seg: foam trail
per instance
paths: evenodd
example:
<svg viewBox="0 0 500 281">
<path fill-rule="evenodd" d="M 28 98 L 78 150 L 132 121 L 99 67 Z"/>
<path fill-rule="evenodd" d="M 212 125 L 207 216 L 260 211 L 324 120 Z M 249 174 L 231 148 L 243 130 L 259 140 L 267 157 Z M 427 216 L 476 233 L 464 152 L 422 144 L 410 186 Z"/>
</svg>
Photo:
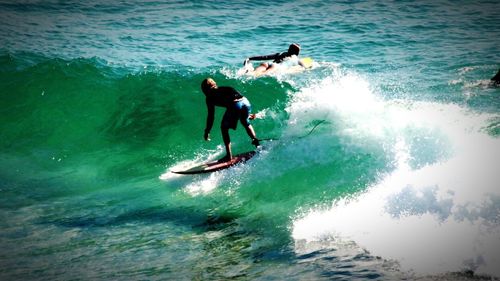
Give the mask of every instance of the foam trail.
<svg viewBox="0 0 500 281">
<path fill-rule="evenodd" d="M 223 152 L 223 148 L 220 144 L 214 151 L 209 151 L 209 157 L 207 157 L 206 153 L 200 153 L 196 155 L 195 159 L 191 160 L 182 161 L 173 166 L 168 168 L 163 174 L 159 176 L 159 179 L 165 181 L 170 181 L 184 179 L 185 183 L 184 190 L 192 196 L 206 195 L 212 192 L 216 189 L 223 177 L 221 173 L 214 173 L 207 175 L 202 174 L 200 175 L 191 175 L 189 176 L 172 173 L 172 171 L 177 171 L 184 170 L 197 165 L 202 162 L 207 162 L 213 160 Z"/>
<path fill-rule="evenodd" d="M 500 158 L 500 140 L 485 133 L 484 128 L 493 116 L 466 111 L 458 106 L 429 103 L 398 104 L 380 101 L 355 77 L 343 77 L 324 81 L 318 86 L 303 90 L 301 100 L 290 107 L 291 113 L 301 114 L 294 107 L 316 108 L 314 112 L 327 113 L 340 120 L 335 121 L 344 135 L 360 141 L 360 145 L 383 146 L 388 154 L 394 155 L 395 169 L 370 186 L 365 192 L 354 198 L 338 200 L 329 207 L 321 207 L 310 210 L 294 220 L 292 235 L 296 241 L 320 241 L 328 239 L 353 241 L 373 254 L 384 258 L 397 260 L 403 269 L 423 274 L 456 271 L 470 269 L 476 272 L 500 276 L 500 210 L 500 193 L 498 189 Z M 313 94 L 320 100 L 316 102 L 310 98 Z M 365 103 L 354 103 L 362 97 Z M 330 92 L 330 99 L 326 98 L 326 92 Z M 300 117 L 293 122 L 302 122 Z"/>
</svg>

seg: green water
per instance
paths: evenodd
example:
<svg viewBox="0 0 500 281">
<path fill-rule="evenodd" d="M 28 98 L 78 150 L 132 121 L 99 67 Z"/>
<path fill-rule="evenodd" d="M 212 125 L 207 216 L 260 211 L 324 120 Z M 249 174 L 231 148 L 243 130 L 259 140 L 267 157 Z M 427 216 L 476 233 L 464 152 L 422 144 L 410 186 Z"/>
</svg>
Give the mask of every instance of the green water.
<svg viewBox="0 0 500 281">
<path fill-rule="evenodd" d="M 28 249 L 30 264 L 27 268 L 39 268 L 56 274 L 66 266 L 64 259 L 77 259 L 76 263 L 95 267 L 94 260 L 107 260 L 140 269 L 139 264 L 129 265 L 128 251 L 140 251 L 140 256 L 149 260 L 155 255 L 171 251 L 171 244 L 185 243 L 194 247 L 216 247 L 205 251 L 218 251 L 221 256 L 205 262 L 208 267 L 214 266 L 226 273 L 227 258 L 235 255 L 234 259 L 253 260 L 246 255 L 282 260 L 288 256 L 289 222 L 296 209 L 328 202 L 337 197 L 360 189 L 375 176 L 377 166 L 387 168 L 383 161 L 361 150 L 341 153 L 343 146 L 335 136 L 329 144 L 322 143 L 321 135 L 330 133 L 334 124 L 322 125 L 314 118 L 291 135 L 282 133 L 291 114 L 284 109 L 296 89 L 289 84 L 272 79 L 234 81 L 219 73 L 211 75 L 221 83 L 247 89 L 245 93 L 255 109 L 267 109 L 269 117 L 254 121 L 258 135 L 281 139 L 265 143 L 256 159 L 244 166 L 210 176 L 183 177 L 162 181 L 158 177 L 178 163 L 189 159 L 213 157 L 222 153 L 221 138 L 214 129 L 212 142 L 206 144 L 202 138 L 205 120 L 204 98 L 199 91 L 199 81 L 208 74 L 171 72 L 154 70 L 135 73 L 114 69 L 94 60 L 73 60 L 47 59 L 32 65 L 24 66 L 23 61 L 14 56 L 3 56 L 6 66 L 2 76 L 4 106 L 2 110 L 2 202 L 6 241 L 20 241 L 22 248 L 8 248 L 9 255 L 22 259 Z M 242 130 L 231 132 L 235 151 L 251 150 L 251 144 Z M 201 253 L 181 252 L 182 259 L 203 259 Z M 62 260 L 40 265 L 48 257 Z M 321 158 L 310 154 L 311 148 L 321 153 Z M 211 234 L 217 236 L 219 243 L 210 239 Z M 22 270 L 22 265 L 8 265 Z M 218 111 L 216 118 L 220 118 L 223 111 Z M 202 185 L 210 186 L 207 192 Z"/>
</svg>

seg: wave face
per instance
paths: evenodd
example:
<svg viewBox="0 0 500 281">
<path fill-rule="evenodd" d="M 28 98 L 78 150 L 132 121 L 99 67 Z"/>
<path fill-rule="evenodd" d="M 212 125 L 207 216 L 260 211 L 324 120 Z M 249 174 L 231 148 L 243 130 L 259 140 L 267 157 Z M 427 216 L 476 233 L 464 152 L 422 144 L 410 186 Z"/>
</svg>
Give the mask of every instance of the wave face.
<svg viewBox="0 0 500 281">
<path fill-rule="evenodd" d="M 500 278 L 499 173 L 500 91 L 488 81 L 498 71 L 499 17 L 496 3 L 374 3 L 361 1 L 349 3 L 271 1 L 265 5 L 230 1 L 69 4 L 50 2 L 0 3 L 0 96 L 2 103 L 0 118 L 0 259 L 2 280 L 76 279 L 209 279 L 392 280 L 430 278 L 442 280 L 475 279 L 472 274 Z M 221 85 L 233 86 L 249 99 L 258 118 L 252 122 L 262 144 L 256 156 L 243 165 L 206 175 L 183 176 L 170 173 L 225 154 L 218 126 L 224 110 L 217 109 L 210 143 L 202 140 L 207 108 L 199 85 L 205 77 L 212 77 Z M 315 59 L 314 69 L 300 73 L 277 73 L 257 78 L 238 74 L 245 57 L 284 51 L 290 42 L 301 42 L 303 55 Z M 230 133 L 235 154 L 254 149 L 241 125 Z"/>
</svg>

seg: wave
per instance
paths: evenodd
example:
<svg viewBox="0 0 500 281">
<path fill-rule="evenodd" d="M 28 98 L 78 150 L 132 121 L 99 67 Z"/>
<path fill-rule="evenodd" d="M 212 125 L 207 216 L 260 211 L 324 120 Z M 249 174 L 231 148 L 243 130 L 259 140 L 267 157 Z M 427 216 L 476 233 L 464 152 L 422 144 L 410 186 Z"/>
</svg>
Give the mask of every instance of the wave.
<svg viewBox="0 0 500 281">
<path fill-rule="evenodd" d="M 302 252 L 309 242 L 315 249 L 317 241 L 328 245 L 332 242 L 352 241 L 372 254 L 397 261 L 403 269 L 421 274 L 431 274 L 471 270 L 475 272 L 496 276 L 500 274 L 497 267 L 500 253 L 496 237 L 500 231 L 498 217 L 499 194 L 496 185 L 500 179 L 495 169 L 499 164 L 499 140 L 486 128 L 495 118 L 494 114 L 475 112 L 453 104 L 443 104 L 434 102 L 388 101 L 379 100 L 371 94 L 366 85 L 354 78 L 344 77 L 337 82 L 325 81 L 323 85 L 301 92 L 308 98 L 314 92 L 314 100 L 318 100 L 318 92 L 327 95 L 335 88 L 336 98 L 326 99 L 314 104 L 315 107 L 332 108 L 338 123 L 337 134 L 341 132 L 359 146 L 378 147 L 394 166 L 384 171 L 362 191 L 302 211 L 293 218 L 292 236 Z M 306 241 L 305 247 L 300 241 Z"/>
<path fill-rule="evenodd" d="M 328 77 L 314 78 L 291 93 L 284 107 L 266 112 L 266 116 L 277 116 L 283 111 L 287 113 L 285 119 L 279 119 L 282 127 L 276 140 L 266 145 L 259 155 L 243 167 L 205 177 L 195 178 L 182 188 L 193 196 L 212 196 L 221 188 L 238 194 L 240 200 L 258 205 L 252 210 L 282 224 L 290 217 L 290 235 L 297 245 L 296 252 L 300 255 L 317 250 L 319 242 L 326 249 L 335 249 L 345 242 L 354 243 L 371 254 L 395 261 L 405 270 L 421 275 L 469 271 L 496 276 L 500 274 L 495 266 L 500 256 L 495 237 L 499 231 L 498 212 L 499 194 L 495 186 L 499 179 L 495 169 L 498 165 L 498 139 L 489 128 L 496 122 L 496 114 L 479 112 L 454 104 L 406 99 L 388 99 L 375 93 L 370 82 L 358 74 L 343 71 L 338 66 L 331 68 Z M 235 183 L 232 178 L 242 173 L 247 174 Z M 257 199 L 263 191 L 270 200 Z M 199 156 L 192 162 L 182 164 L 188 165 L 201 160 Z"/>
<path fill-rule="evenodd" d="M 4 87 L 0 93 L 4 106 L 0 117 L 1 181 L 24 182 L 4 187 L 11 201 L 30 205 L 22 191 L 32 195 L 31 200 L 48 200 L 56 196 L 75 196 L 97 190 L 121 187 L 120 196 L 137 193 L 136 185 L 148 185 L 159 176 L 168 188 L 168 208 L 196 204 L 196 210 L 214 217 L 231 217 L 244 231 L 257 234 L 278 249 L 293 243 L 296 255 L 315 251 L 319 244 L 325 251 L 348 241 L 376 256 L 395 260 L 405 269 L 421 273 L 469 270 L 499 276 L 499 272 L 491 265 L 498 264 L 499 250 L 494 243 L 499 230 L 498 217 L 499 194 L 494 185 L 499 181 L 495 168 L 498 164 L 497 115 L 438 100 L 418 100 L 410 96 L 394 98 L 379 91 L 379 82 L 337 64 L 320 62 L 318 67 L 300 75 L 254 78 L 236 76 L 237 70 L 216 67 L 199 70 L 179 67 L 133 70 L 110 64 L 97 58 L 68 60 L 39 57 L 31 54 L 0 56 L 0 81 Z M 220 156 L 223 152 L 222 140 L 216 129 L 212 133 L 212 142 L 207 143 L 202 140 L 206 112 L 204 98 L 199 89 L 201 80 L 210 75 L 221 85 L 233 86 L 249 98 L 258 117 L 254 124 L 258 137 L 266 139 L 255 157 L 244 165 L 208 175 L 190 177 L 173 175 L 168 171 Z M 241 127 L 231 133 L 235 153 L 253 148 Z M 220 120 L 223 111 L 217 111 L 216 120 Z M 30 169 L 22 175 L 16 171 Z"/>
</svg>

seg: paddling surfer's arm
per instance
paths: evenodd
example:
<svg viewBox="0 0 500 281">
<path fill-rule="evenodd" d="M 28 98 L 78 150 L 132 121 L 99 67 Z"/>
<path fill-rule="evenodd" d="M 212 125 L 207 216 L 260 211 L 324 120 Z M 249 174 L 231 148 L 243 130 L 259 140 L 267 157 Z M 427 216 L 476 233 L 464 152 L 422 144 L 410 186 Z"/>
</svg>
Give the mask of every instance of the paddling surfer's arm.
<svg viewBox="0 0 500 281">
<path fill-rule="evenodd" d="M 300 52 L 300 45 L 296 43 L 293 43 L 289 46 L 288 51 L 281 53 L 276 53 L 271 55 L 259 56 L 250 57 L 245 60 L 244 65 L 245 65 L 251 60 L 273 60 L 273 62 L 277 63 L 281 63 L 285 58 L 290 57 L 294 55 L 298 56 Z"/>
<path fill-rule="evenodd" d="M 207 101 L 207 114 L 206 125 L 204 133 L 204 139 L 207 141 L 211 140 L 210 139 L 210 132 L 212 128 L 214 120 L 214 118 L 215 106 Z"/>
<path fill-rule="evenodd" d="M 250 57 L 246 59 L 245 58 L 244 65 L 245 65 L 251 60 L 275 60 L 279 57 L 280 53 L 276 53 L 271 55 L 258 56 Z"/>
</svg>

